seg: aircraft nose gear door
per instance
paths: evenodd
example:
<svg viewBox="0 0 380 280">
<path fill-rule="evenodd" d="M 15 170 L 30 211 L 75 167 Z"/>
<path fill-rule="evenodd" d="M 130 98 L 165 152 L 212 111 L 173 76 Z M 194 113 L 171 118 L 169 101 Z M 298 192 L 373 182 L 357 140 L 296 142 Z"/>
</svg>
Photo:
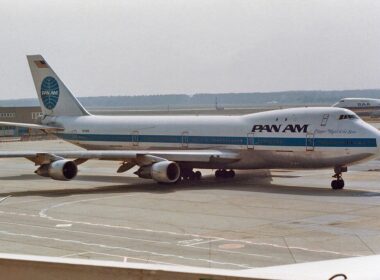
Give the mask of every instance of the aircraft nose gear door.
<svg viewBox="0 0 380 280">
<path fill-rule="evenodd" d="M 306 136 L 306 151 L 314 151 L 314 133 L 307 133 Z"/>
<path fill-rule="evenodd" d="M 254 149 L 254 133 L 248 133 L 247 136 L 247 149 Z"/>
</svg>

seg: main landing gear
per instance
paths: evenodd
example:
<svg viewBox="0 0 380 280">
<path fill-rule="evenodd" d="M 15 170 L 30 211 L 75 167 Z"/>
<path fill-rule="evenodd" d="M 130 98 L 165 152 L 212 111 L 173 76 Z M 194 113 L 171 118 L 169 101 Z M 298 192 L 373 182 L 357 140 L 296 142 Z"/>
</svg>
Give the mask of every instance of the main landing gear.
<svg viewBox="0 0 380 280">
<path fill-rule="evenodd" d="M 344 187 L 344 181 L 342 177 L 342 173 L 345 172 L 347 172 L 347 167 L 343 166 L 344 167 L 335 167 L 334 169 L 335 175 L 334 173 L 333 178 L 337 178 L 334 180 L 332 180 L 331 185 L 332 189 L 336 190 L 345 188 Z"/>
<path fill-rule="evenodd" d="M 220 169 L 215 171 L 215 177 L 218 178 L 233 178 L 235 177 L 235 173 L 234 170 L 230 170 L 228 171 L 224 169 Z"/>
<path fill-rule="evenodd" d="M 181 180 L 186 181 L 188 181 L 201 180 L 202 176 L 202 173 L 199 171 L 194 172 L 192 169 L 181 169 L 181 177 L 180 175 Z"/>
</svg>

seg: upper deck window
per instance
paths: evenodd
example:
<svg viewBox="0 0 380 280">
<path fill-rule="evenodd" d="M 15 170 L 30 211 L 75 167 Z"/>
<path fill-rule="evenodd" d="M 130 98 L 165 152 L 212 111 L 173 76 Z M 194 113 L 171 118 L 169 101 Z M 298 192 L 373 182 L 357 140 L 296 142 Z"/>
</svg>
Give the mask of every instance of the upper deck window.
<svg viewBox="0 0 380 280">
<path fill-rule="evenodd" d="M 349 115 L 341 115 L 339 116 L 339 120 L 348 119 L 357 119 L 359 118 L 355 115 L 351 115 L 353 114 Z"/>
</svg>

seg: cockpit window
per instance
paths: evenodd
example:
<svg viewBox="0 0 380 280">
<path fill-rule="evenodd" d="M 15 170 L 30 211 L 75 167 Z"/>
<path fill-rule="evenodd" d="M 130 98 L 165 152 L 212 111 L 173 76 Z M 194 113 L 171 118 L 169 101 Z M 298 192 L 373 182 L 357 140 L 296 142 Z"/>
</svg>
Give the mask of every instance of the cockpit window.
<svg viewBox="0 0 380 280">
<path fill-rule="evenodd" d="M 355 115 L 340 115 L 339 118 L 339 120 L 348 119 L 357 119 L 359 118 Z"/>
</svg>

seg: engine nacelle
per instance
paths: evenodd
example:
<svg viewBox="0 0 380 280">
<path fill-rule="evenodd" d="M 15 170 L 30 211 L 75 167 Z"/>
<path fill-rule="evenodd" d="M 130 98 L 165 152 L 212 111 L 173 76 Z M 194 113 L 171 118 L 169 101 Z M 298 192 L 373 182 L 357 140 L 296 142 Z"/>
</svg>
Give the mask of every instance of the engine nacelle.
<svg viewBox="0 0 380 280">
<path fill-rule="evenodd" d="M 58 160 L 53 162 L 49 164 L 44 164 L 39 167 L 35 172 L 37 175 L 45 177 L 49 177 L 55 180 L 60 180 L 67 181 L 73 179 L 77 174 L 78 170 L 77 166 L 73 161 L 67 160 L 61 159 L 63 160 Z"/>
<path fill-rule="evenodd" d="M 179 165 L 175 162 L 171 161 L 160 161 L 149 166 L 145 166 L 141 167 L 138 171 L 135 172 L 135 174 L 142 178 L 151 179 L 152 179 L 158 182 L 165 183 L 172 183 L 176 182 L 179 178 L 181 173 Z"/>
</svg>

